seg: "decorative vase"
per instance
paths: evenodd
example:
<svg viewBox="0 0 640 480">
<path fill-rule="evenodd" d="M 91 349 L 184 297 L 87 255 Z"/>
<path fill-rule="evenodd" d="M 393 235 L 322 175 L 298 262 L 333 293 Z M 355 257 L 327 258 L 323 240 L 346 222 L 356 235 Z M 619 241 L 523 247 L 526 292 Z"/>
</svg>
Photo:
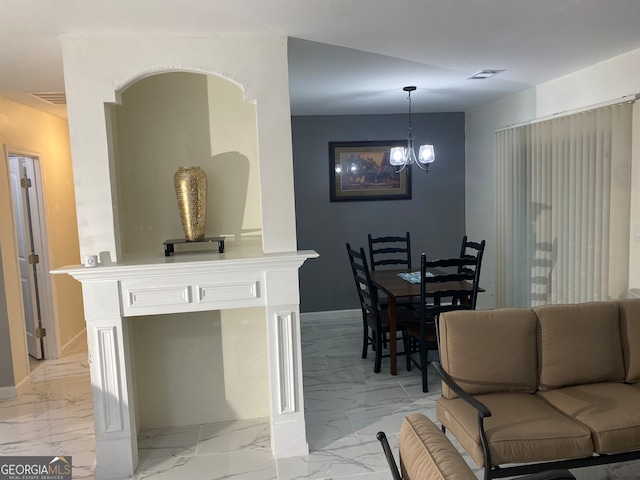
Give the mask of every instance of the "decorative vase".
<svg viewBox="0 0 640 480">
<path fill-rule="evenodd" d="M 185 236 L 186 241 L 202 241 L 205 236 L 206 202 L 207 180 L 206 173 L 199 167 L 181 167 L 174 173 L 174 183 L 178 207 Z"/>
</svg>

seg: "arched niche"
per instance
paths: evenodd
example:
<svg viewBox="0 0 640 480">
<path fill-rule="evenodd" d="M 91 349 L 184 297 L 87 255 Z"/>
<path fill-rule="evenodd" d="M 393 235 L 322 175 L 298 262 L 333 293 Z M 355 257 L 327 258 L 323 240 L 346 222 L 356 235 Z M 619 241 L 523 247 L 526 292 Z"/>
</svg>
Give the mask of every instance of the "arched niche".
<svg viewBox="0 0 640 480">
<path fill-rule="evenodd" d="M 147 76 L 129 84 L 118 94 L 119 104 L 110 106 L 111 144 L 116 191 L 117 216 L 120 250 L 123 255 L 162 251 L 162 241 L 183 236 L 174 188 L 173 174 L 181 166 L 200 166 L 206 173 L 208 178 L 206 236 L 222 236 L 235 247 L 259 248 L 262 240 L 262 222 L 260 198 L 259 159 L 257 140 L 257 118 L 255 102 L 245 101 L 242 89 L 232 82 L 216 76 L 184 71 L 170 71 Z"/>
<path fill-rule="evenodd" d="M 61 38 L 73 163 L 81 258 L 94 253 L 120 263 L 122 241 L 118 216 L 120 207 L 116 182 L 116 152 L 112 146 L 118 130 L 113 128 L 110 114 L 124 93 L 144 78 L 167 72 L 195 72 L 225 79 L 242 89 L 245 101 L 255 106 L 257 146 L 259 162 L 259 194 L 248 185 L 248 195 L 259 195 L 263 254 L 296 251 L 295 213 L 286 38 L 272 35 L 242 36 L 96 36 L 70 35 Z"/>
</svg>

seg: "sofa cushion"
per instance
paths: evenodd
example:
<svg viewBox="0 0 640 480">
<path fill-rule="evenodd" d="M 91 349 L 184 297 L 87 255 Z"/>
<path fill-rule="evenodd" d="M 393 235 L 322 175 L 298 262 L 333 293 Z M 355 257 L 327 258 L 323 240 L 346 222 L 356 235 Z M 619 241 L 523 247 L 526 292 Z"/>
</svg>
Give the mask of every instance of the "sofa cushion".
<svg viewBox="0 0 640 480">
<path fill-rule="evenodd" d="M 618 304 L 614 302 L 590 302 L 576 305 L 549 305 L 532 308 L 539 320 L 539 336 L 540 390 L 546 390 L 573 385 L 602 382 L 622 382 L 625 376 L 618 316 Z"/>
<path fill-rule="evenodd" d="M 640 449 L 640 389 L 621 383 L 599 383 L 595 384 L 580 385 L 542 392 L 537 394 L 557 409 L 586 426 L 592 433 L 595 452 L 599 454 L 609 454 Z"/>
<path fill-rule="evenodd" d="M 400 465 L 403 480 L 420 480 L 424 479 L 441 480 L 478 480 L 466 462 L 442 431 L 425 416 L 421 414 L 411 414 L 404 419 L 399 435 Z"/>
<path fill-rule="evenodd" d="M 501 309 L 469 311 L 456 311 L 440 314 L 440 357 L 443 368 L 464 390 L 473 395 L 485 393 L 514 391 L 521 392 L 535 392 L 537 388 L 537 319 L 529 309 L 505 308 Z M 441 394 L 447 398 L 455 398 L 455 394 L 443 383 Z"/>
<path fill-rule="evenodd" d="M 620 311 L 620 326 L 621 338 L 624 356 L 626 376 L 626 382 L 636 382 L 640 381 L 640 299 L 623 300 L 618 302 Z M 630 348 L 633 344 L 634 348 Z"/>
<path fill-rule="evenodd" d="M 547 461 L 568 458 L 579 458 L 592 455 L 593 447 L 590 430 L 561 413 L 535 394 L 519 393 L 494 393 L 475 397 L 492 411 L 492 416 L 484 419 L 486 433 L 493 466 L 508 463 Z M 448 399 L 442 397 L 437 400 L 436 406 L 437 418 L 458 440 L 480 468 L 484 466 L 484 456 L 479 437 L 477 413 L 460 398 Z"/>
</svg>

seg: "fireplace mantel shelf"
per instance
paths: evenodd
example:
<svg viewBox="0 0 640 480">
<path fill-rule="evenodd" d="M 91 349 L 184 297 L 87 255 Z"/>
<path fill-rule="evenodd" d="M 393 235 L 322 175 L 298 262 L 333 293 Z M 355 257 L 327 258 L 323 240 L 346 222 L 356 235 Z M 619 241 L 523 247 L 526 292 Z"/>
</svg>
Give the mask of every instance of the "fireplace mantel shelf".
<svg viewBox="0 0 640 480">
<path fill-rule="evenodd" d="M 140 255 L 129 257 L 122 262 L 106 264 L 100 264 L 95 267 L 86 267 L 82 265 L 74 265 L 62 267 L 51 271 L 52 274 L 68 274 L 81 282 L 102 281 L 109 279 L 120 279 L 185 274 L 192 275 L 254 270 L 273 270 L 299 268 L 306 259 L 318 257 L 318 253 L 312 250 L 303 250 L 287 252 L 248 254 L 184 254 L 173 257 Z"/>
</svg>

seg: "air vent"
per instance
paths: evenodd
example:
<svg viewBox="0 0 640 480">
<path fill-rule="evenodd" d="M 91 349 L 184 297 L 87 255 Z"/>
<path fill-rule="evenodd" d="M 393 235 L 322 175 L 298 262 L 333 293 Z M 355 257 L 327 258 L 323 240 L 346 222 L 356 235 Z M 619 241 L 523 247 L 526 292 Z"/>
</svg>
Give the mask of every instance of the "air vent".
<svg viewBox="0 0 640 480">
<path fill-rule="evenodd" d="M 506 70 L 500 69 L 484 69 L 466 78 L 469 79 L 485 79 L 490 78 L 496 75 L 505 71 Z"/>
<path fill-rule="evenodd" d="M 66 105 L 66 96 L 64 92 L 31 92 L 29 94 L 46 102 L 53 105 Z"/>
</svg>

